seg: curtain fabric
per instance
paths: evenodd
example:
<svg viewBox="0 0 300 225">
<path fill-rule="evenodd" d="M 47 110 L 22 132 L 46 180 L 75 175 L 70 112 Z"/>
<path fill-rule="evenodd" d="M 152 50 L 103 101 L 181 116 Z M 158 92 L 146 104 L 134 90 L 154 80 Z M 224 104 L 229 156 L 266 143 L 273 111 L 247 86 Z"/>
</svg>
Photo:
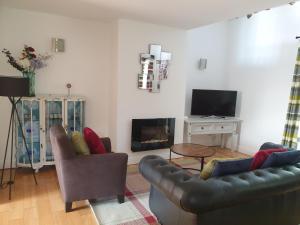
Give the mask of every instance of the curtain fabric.
<svg viewBox="0 0 300 225">
<path fill-rule="evenodd" d="M 300 47 L 298 50 L 297 61 L 295 66 L 295 70 L 293 78 L 293 80 L 290 97 L 288 108 L 287 116 L 287 120 L 284 131 L 284 135 L 282 143 L 285 147 L 292 148 L 297 148 L 298 140 L 298 135 L 300 116 Z"/>
</svg>

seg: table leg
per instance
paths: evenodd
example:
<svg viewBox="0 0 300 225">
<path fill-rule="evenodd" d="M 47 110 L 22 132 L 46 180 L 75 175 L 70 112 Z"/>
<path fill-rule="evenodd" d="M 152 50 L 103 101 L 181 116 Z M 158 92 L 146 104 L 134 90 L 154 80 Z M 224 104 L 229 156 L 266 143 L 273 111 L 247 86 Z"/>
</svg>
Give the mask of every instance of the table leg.
<svg viewBox="0 0 300 225">
<path fill-rule="evenodd" d="M 221 134 L 221 148 L 224 148 L 224 134 Z"/>
<path fill-rule="evenodd" d="M 200 171 L 202 171 L 204 167 L 204 157 L 202 157 L 201 160 L 201 167 Z"/>
<path fill-rule="evenodd" d="M 170 163 L 171 161 L 171 151 L 170 149 L 169 158 Z"/>
<path fill-rule="evenodd" d="M 192 132 L 191 125 L 192 127 L 191 123 L 188 123 L 187 128 L 187 142 L 190 143 L 192 142 Z"/>
</svg>

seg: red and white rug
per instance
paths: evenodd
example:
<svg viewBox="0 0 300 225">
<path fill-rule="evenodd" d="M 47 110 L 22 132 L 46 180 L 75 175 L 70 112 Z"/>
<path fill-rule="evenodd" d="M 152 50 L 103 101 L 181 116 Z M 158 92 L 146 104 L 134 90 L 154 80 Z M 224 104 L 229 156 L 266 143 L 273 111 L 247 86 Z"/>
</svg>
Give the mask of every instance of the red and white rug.
<svg viewBox="0 0 300 225">
<path fill-rule="evenodd" d="M 142 177 L 139 173 L 135 172 L 127 174 L 127 188 L 125 196 L 125 203 L 119 204 L 116 199 L 106 200 L 101 201 L 91 204 L 91 207 L 97 220 L 100 225 L 159 225 L 155 217 L 151 212 L 149 208 L 149 185 Z"/>
</svg>

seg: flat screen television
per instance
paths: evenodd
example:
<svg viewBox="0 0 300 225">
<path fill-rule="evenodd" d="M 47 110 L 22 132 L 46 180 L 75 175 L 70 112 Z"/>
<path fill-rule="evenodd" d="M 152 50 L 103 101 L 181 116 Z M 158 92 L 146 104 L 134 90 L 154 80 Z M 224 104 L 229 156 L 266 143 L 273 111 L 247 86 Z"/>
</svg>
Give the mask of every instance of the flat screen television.
<svg viewBox="0 0 300 225">
<path fill-rule="evenodd" d="M 207 90 L 193 89 L 192 96 L 191 115 L 206 116 L 232 117 L 236 116 L 235 115 L 237 92 L 237 91 L 212 90 Z"/>
</svg>

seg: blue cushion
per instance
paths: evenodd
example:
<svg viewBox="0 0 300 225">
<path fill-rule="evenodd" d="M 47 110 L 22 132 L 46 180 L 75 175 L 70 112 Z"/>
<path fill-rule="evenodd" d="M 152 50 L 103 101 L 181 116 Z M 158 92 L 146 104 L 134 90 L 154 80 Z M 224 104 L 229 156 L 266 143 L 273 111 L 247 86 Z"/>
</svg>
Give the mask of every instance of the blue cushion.
<svg viewBox="0 0 300 225">
<path fill-rule="evenodd" d="M 282 152 L 275 152 L 273 153 L 269 156 L 261 167 L 262 168 L 275 167 L 279 167 L 281 166 L 294 164 L 300 162 L 300 151 L 296 150 L 290 150 L 292 151 Z"/>
<path fill-rule="evenodd" d="M 215 167 L 215 168 L 212 174 L 212 177 L 216 177 L 234 174 L 245 172 L 249 171 L 253 158 L 248 158 L 246 159 L 242 159 L 223 161 L 219 161 Z"/>
</svg>

